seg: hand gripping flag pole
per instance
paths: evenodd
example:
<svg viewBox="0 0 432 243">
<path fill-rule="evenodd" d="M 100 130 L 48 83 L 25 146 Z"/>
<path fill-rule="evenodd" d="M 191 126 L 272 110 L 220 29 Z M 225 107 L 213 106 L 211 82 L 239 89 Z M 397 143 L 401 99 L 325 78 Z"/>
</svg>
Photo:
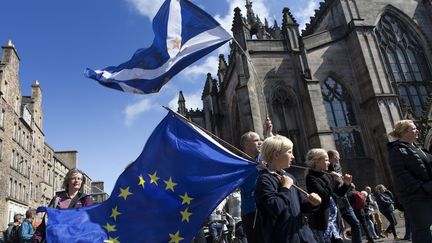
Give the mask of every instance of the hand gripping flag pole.
<svg viewBox="0 0 432 243">
<path fill-rule="evenodd" d="M 164 84 L 168 82 L 173 76 L 202 57 L 229 41 L 232 37 L 221 25 L 207 13 L 187 0 L 166 0 L 161 7 L 153 20 L 153 29 L 155 37 L 150 47 L 137 50 L 130 60 L 117 66 L 111 66 L 103 69 L 95 70 L 87 68 L 85 72 L 85 76 L 94 79 L 104 86 L 126 92 L 145 94 L 158 92 Z"/>
</svg>

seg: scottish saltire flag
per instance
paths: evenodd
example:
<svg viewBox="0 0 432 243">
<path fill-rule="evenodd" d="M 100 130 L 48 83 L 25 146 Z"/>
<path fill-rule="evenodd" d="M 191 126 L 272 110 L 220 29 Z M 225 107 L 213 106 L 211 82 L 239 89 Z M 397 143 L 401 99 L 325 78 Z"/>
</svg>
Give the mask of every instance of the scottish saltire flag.
<svg viewBox="0 0 432 243">
<path fill-rule="evenodd" d="M 149 138 L 141 154 L 119 177 L 109 199 L 103 203 L 86 208 L 76 209 L 68 209 L 40 208 L 48 213 L 48 220 L 46 229 L 47 243 L 58 242 L 106 242 L 141 243 L 145 242 L 154 243 L 182 242 L 189 243 L 213 209 L 248 176 L 255 171 L 255 165 L 229 152 L 197 128 L 170 112 L 160 123 Z"/>
<path fill-rule="evenodd" d="M 205 12 L 187 0 L 166 0 L 161 7 L 153 20 L 154 39 L 152 44 L 149 48 L 137 50 L 130 60 L 118 66 L 112 66 L 99 70 L 86 69 L 85 75 L 90 78 L 94 79 L 104 86 L 119 90 L 126 92 L 139 93 L 151 93 L 158 92 L 163 85 L 179 72 L 199 59 L 225 43 L 232 38 L 230 34 L 220 26 L 221 25 Z"/>
</svg>

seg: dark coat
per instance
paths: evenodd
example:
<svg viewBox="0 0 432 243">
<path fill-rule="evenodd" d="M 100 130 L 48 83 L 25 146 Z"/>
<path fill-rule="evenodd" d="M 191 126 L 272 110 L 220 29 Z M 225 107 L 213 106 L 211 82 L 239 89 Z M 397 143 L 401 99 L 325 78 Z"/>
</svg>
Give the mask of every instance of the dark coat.
<svg viewBox="0 0 432 243">
<path fill-rule="evenodd" d="M 313 213 L 310 219 L 310 225 L 312 229 L 324 231 L 327 229 L 328 224 L 330 203 L 330 198 L 334 193 L 339 196 L 344 196 L 349 188 L 347 185 L 336 180 L 330 175 L 325 173 L 309 170 L 309 171 L 306 177 L 306 186 L 309 193 L 315 192 L 321 197 L 322 201 L 319 209 Z M 340 217 L 339 213 L 337 217 Z"/>
<path fill-rule="evenodd" d="M 394 207 L 393 203 L 394 203 L 393 199 L 387 194 L 384 192 L 376 192 L 374 195 L 377 203 L 379 207 L 379 210 L 383 213 L 390 213 L 394 211 Z"/>
<path fill-rule="evenodd" d="M 388 144 L 389 158 L 390 166 L 392 171 L 394 184 L 394 188 L 400 202 L 405 203 L 416 200 L 431 199 L 432 197 L 432 191 L 429 189 L 432 183 L 432 179 L 427 169 L 427 166 L 432 167 L 432 155 L 422 150 L 416 146 L 397 140 Z"/>
<path fill-rule="evenodd" d="M 301 193 L 293 186 L 289 189 L 282 187 L 276 176 L 271 174 L 264 166 L 259 167 L 260 173 L 256 186 L 255 197 L 260 220 L 264 242 L 275 243 L 285 243 L 316 242 L 312 232 L 308 226 L 304 224 L 302 212 L 312 211 L 312 207 L 303 193 Z M 285 172 L 287 176 L 291 177 L 295 182 L 295 178 L 291 175 Z"/>
<path fill-rule="evenodd" d="M 93 201 L 91 196 L 81 192 L 78 192 L 77 194 L 72 200 L 68 208 L 80 208 L 85 206 L 89 206 L 93 205 Z M 53 197 L 48 206 L 49 207 L 56 208 L 60 208 L 59 203 L 61 203 L 59 202 L 68 198 L 66 191 L 58 191 L 60 192 L 56 192 L 55 196 Z"/>
</svg>

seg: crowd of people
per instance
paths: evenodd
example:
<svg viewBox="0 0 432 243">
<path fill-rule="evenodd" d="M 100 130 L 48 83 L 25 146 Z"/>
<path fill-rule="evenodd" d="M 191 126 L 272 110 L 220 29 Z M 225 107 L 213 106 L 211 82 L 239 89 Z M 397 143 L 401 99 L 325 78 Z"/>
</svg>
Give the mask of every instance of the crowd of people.
<svg viewBox="0 0 432 243">
<path fill-rule="evenodd" d="M 342 242 L 345 236 L 350 234 L 352 243 L 362 243 L 362 231 L 368 243 L 377 239 L 392 237 L 396 240 L 401 239 L 397 234 L 396 227 L 397 221 L 394 214 L 396 208 L 405 213 L 405 235 L 402 239 L 417 243 L 432 242 L 431 226 L 432 220 L 432 155 L 416 144 L 418 132 L 414 122 L 410 120 L 403 120 L 396 123 L 393 131 L 388 134 L 395 140 L 388 144 L 390 167 L 392 171 L 395 195 L 382 184 L 376 185 L 373 189 L 368 185 L 361 192 L 356 189 L 351 175 L 343 174 L 339 151 L 313 147 L 306 155 L 306 190 L 299 187 L 295 177 L 286 171 L 294 162 L 294 146 L 292 140 L 280 135 L 273 135 L 271 122 L 268 117 L 264 124 L 265 138 L 264 142 L 256 132 L 247 132 L 240 139 L 241 151 L 257 164 L 257 171 L 247 178 L 239 189 L 229 195 L 215 210 L 210 216 L 209 228 L 213 242 L 220 242 L 218 236 L 223 226 L 218 223 L 223 211 L 228 211 L 238 231 L 239 237 L 243 243 L 264 242 L 282 242 L 298 243 L 303 242 L 332 243 Z M 82 194 L 83 174 L 77 169 L 72 169 L 66 175 L 63 185 L 64 191 L 58 192 L 50 202 L 49 207 L 60 208 L 78 208 L 94 204 L 90 195 Z M 45 242 L 45 220 L 35 229 L 32 222 L 35 211 L 29 210 L 26 215 L 16 214 L 13 221 L 4 233 L 6 242 Z M 381 215 L 389 222 L 388 227 L 384 230 Z"/>
<path fill-rule="evenodd" d="M 428 210 L 432 204 L 432 155 L 416 145 L 418 132 L 413 121 L 403 120 L 396 123 L 393 131 L 389 135 L 395 140 L 388 144 L 390 165 L 395 183 L 391 186 L 397 194 L 395 195 L 382 184 L 373 187 L 367 186 L 361 192 L 356 189 L 351 175 L 343 174 L 338 151 L 319 148 L 310 149 L 306 156 L 307 171 L 306 176 L 306 190 L 301 189 L 292 175 L 284 170 L 290 167 L 294 160 L 292 141 L 283 136 L 271 134 L 271 122 L 267 117 L 263 129 L 268 136 L 263 142 L 256 132 L 248 132 L 243 135 L 240 142 L 242 151 L 257 163 L 257 172 L 249 177 L 241 187 L 241 214 L 244 232 L 248 242 L 342 242 L 345 236 L 350 234 L 351 242 L 357 243 L 362 242 L 362 231 L 367 243 L 382 238 L 388 238 L 396 240 L 409 240 L 420 243 L 432 242 L 431 226 L 432 222 L 432 210 Z M 397 209 L 404 212 L 405 222 L 405 236 L 399 237 L 396 230 L 397 221 L 393 211 Z M 384 230 L 381 214 L 388 222 L 388 227 Z"/>
</svg>

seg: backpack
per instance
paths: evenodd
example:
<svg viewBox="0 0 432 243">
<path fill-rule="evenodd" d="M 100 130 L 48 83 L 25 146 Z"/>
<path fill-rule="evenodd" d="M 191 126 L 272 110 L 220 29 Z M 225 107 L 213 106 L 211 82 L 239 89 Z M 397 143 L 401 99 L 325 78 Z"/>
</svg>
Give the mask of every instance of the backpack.
<svg viewBox="0 0 432 243">
<path fill-rule="evenodd" d="M 19 243 L 20 241 L 19 236 L 19 232 L 20 226 L 18 225 L 14 225 L 10 231 L 9 235 L 5 235 L 5 243 Z"/>
<path fill-rule="evenodd" d="M 356 191 L 355 191 L 352 193 L 353 197 L 353 208 L 358 209 L 364 209 L 366 206 L 366 196 L 360 192 Z"/>
</svg>

